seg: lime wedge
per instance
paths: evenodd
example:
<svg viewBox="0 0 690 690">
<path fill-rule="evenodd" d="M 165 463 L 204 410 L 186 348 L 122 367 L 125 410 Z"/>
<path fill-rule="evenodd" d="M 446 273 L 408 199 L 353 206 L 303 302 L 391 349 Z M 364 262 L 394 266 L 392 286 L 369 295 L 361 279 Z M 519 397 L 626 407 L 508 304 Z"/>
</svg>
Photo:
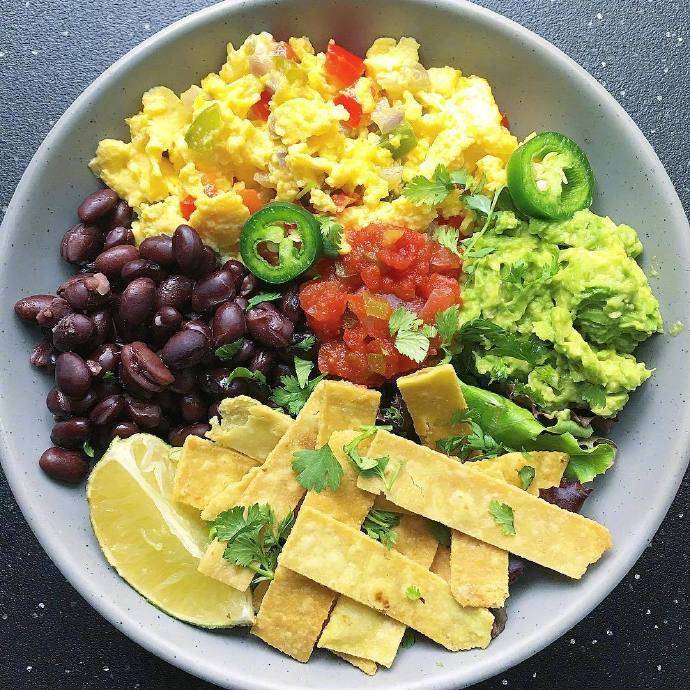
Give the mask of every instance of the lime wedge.
<svg viewBox="0 0 690 690">
<path fill-rule="evenodd" d="M 199 518 L 199 511 L 170 500 L 176 465 L 170 454 L 171 448 L 154 435 L 138 434 L 124 440 L 116 439 L 95 467 L 88 480 L 87 495 L 93 529 L 107 560 L 128 583 L 151 603 L 169 615 L 195 625 L 210 628 L 252 624 L 254 617 L 250 592 L 242 592 L 199 573 L 196 567 L 208 543 L 208 525 Z"/>
</svg>

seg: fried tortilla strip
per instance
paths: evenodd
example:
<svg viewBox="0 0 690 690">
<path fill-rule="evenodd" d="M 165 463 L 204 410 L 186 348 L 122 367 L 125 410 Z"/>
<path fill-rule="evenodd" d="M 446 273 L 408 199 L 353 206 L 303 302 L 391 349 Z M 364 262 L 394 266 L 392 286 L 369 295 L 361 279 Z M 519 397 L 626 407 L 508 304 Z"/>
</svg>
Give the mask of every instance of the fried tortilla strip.
<svg viewBox="0 0 690 690">
<path fill-rule="evenodd" d="M 597 561 L 612 545 L 610 533 L 605 527 L 580 515 L 563 510 L 511 485 L 471 468 L 471 464 L 462 464 L 444 455 L 384 431 L 378 431 L 368 452 L 375 457 L 386 455 L 390 458 L 385 470 L 386 483 L 378 477 L 359 477 L 358 486 L 373 493 L 383 493 L 394 503 L 490 544 L 511 552 L 573 578 L 580 579 L 589 564 Z M 505 534 L 489 512 L 490 502 L 496 500 L 512 509 L 515 534 Z"/>
<path fill-rule="evenodd" d="M 363 605 L 342 595 L 338 600 L 316 646 L 329 649 L 340 655 L 348 655 L 347 660 L 361 668 L 351 660 L 376 662 L 386 667 L 390 667 L 395 657 L 406 628 L 404 624 L 392 619 L 380 612 Z M 400 523 L 395 529 L 397 537 L 394 547 L 400 553 L 424 567 L 429 568 L 433 561 L 438 547 L 438 542 L 430 530 L 428 521 L 416 515 L 408 514 L 402 516 Z"/>
<path fill-rule="evenodd" d="M 445 580 L 445 581 L 450 582 L 451 575 L 450 564 L 451 555 L 450 548 L 443 545 L 439 545 L 433 562 L 430 569 L 433 573 L 437 574 Z"/>
<path fill-rule="evenodd" d="M 226 398 L 219 405 L 220 421 L 218 417 L 211 418 L 211 430 L 205 435 L 218 444 L 249 456 L 261 462 L 265 461 L 278 442 L 295 422 L 288 415 L 262 404 L 249 396 L 238 396 L 234 398 Z"/>
<path fill-rule="evenodd" d="M 318 431 L 318 415 L 321 408 L 323 385 L 323 381 L 316 388 L 288 430 L 280 439 L 237 501 L 236 505 L 250 506 L 256 503 L 271 505 L 278 521 L 295 508 L 304 494 L 304 489 L 296 480 L 291 466 L 293 451 L 300 449 L 314 449 Z M 254 575 L 250 569 L 237 566 L 222 559 L 222 552 L 212 541 L 199 566 L 200 572 L 220 580 L 241 591 L 245 591 L 249 586 Z"/>
<path fill-rule="evenodd" d="M 258 464 L 256 460 L 229 448 L 225 448 L 205 439 L 190 435 L 185 441 L 177 464 L 172 495 L 173 499 L 199 509 L 203 509 L 210 497 L 222 490 L 226 485 L 239 481 L 247 472 Z"/>
<path fill-rule="evenodd" d="M 433 449 L 437 448 L 436 441 L 455 435 L 468 434 L 470 429 L 468 424 L 451 424 L 451 419 L 456 412 L 460 412 L 467 409 L 458 378 L 451 363 L 423 369 L 409 375 L 398 378 L 397 384 L 412 418 L 415 430 L 424 444 Z"/>
<path fill-rule="evenodd" d="M 356 657 L 346 654 L 336 653 L 337 656 L 348 662 L 368 675 L 372 676 L 376 674 L 378 668 L 376 663 L 370 661 L 362 658 Z"/>
<path fill-rule="evenodd" d="M 361 532 L 309 507 L 303 507 L 280 557 L 281 565 L 360 603 L 383 612 L 390 617 L 417 630 L 452 651 L 477 647 L 485 648 L 489 643 L 493 617 L 486 609 L 461 607 L 453 598 L 448 584 L 421 565 L 393 550 L 389 551 L 381 544 Z M 418 586 L 422 598 L 413 601 L 405 594 L 410 586 Z"/>
<path fill-rule="evenodd" d="M 383 496 L 380 495 L 375 497 L 373 508 L 377 510 L 381 510 L 395 513 L 400 514 L 413 514 L 406 510 L 396 505 Z"/>
<path fill-rule="evenodd" d="M 508 552 L 453 529 L 451 536 L 451 557 L 450 564 L 452 576 L 450 580 L 451 590 L 457 601 L 463 606 L 484 606 L 490 608 L 501 608 L 509 595 Z M 527 453 L 518 452 L 467 464 L 468 468 L 479 471 L 522 489 L 519 470 L 530 465 L 535 471 L 534 478 L 527 492 L 538 496 L 538 490 L 559 484 L 568 461 L 568 455 L 556 452 L 536 451 Z"/>
<path fill-rule="evenodd" d="M 254 478 L 260 471 L 259 467 L 254 467 L 245 474 L 239 481 L 229 484 L 223 489 L 211 497 L 201 513 L 201 519 L 208 521 L 212 521 L 216 519 L 220 513 L 230 509 L 235 506 L 246 489 Z"/>
<path fill-rule="evenodd" d="M 323 385 L 322 408 L 316 447 L 320 447 L 327 441 L 344 472 L 337 491 L 308 492 L 302 506 L 314 508 L 358 529 L 362 523 L 373 503 L 373 496 L 356 487 L 357 475 L 342 448 L 357 435 L 357 431 L 340 431 L 345 424 L 356 429 L 363 425 L 374 425 L 380 400 L 380 394 L 343 381 L 325 381 Z M 308 661 L 335 599 L 335 593 L 293 572 L 278 566 L 274 580 L 270 586 L 251 632 L 272 646 L 300 661 Z"/>
</svg>

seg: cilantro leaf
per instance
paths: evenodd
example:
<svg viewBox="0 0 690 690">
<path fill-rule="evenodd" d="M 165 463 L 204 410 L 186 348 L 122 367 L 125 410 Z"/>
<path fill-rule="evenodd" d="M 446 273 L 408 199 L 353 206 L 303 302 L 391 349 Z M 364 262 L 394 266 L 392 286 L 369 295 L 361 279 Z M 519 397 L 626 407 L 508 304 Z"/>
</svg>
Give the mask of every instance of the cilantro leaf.
<svg viewBox="0 0 690 690">
<path fill-rule="evenodd" d="M 322 239 L 323 252 L 325 256 L 335 258 L 339 256 L 339 252 L 344 231 L 344 227 L 332 217 L 317 217 L 320 227 Z"/>
<path fill-rule="evenodd" d="M 296 356 L 294 358 L 294 363 L 296 375 L 300 388 L 304 389 L 308 384 L 309 376 L 314 367 L 314 362 L 300 358 Z"/>
<path fill-rule="evenodd" d="M 260 371 L 252 371 L 244 367 L 236 367 L 221 383 L 222 387 L 227 387 L 234 379 L 246 379 L 260 383 L 266 384 L 266 376 Z"/>
<path fill-rule="evenodd" d="M 437 332 L 441 338 L 441 347 L 446 354 L 446 361 L 449 361 L 452 354 L 452 348 L 455 337 L 460 329 L 459 323 L 460 313 L 459 305 L 454 305 L 446 309 L 437 313 L 435 320 Z"/>
<path fill-rule="evenodd" d="M 222 558 L 236 565 L 254 570 L 253 585 L 265 580 L 272 580 L 276 569 L 278 556 L 288 536 L 294 520 L 293 512 L 288 513 L 277 526 L 273 509 L 267 504 L 254 504 L 247 508 L 237 506 L 220 514 L 212 523 L 209 537 L 227 543 Z"/>
<path fill-rule="evenodd" d="M 495 457 L 505 452 L 506 448 L 496 441 L 490 434 L 486 433 L 476 421 L 470 421 L 471 430 L 469 434 L 452 435 L 437 441 L 437 448 L 446 454 L 457 456 L 463 461 L 469 459 L 476 460 Z"/>
<path fill-rule="evenodd" d="M 529 489 L 532 484 L 535 477 L 535 468 L 529 465 L 525 465 L 518 471 L 518 475 L 521 483 L 522 489 L 526 491 Z"/>
<path fill-rule="evenodd" d="M 508 283 L 520 287 L 523 283 L 527 273 L 528 267 L 527 263 L 522 259 L 519 259 L 511 265 L 503 280 Z"/>
<path fill-rule="evenodd" d="M 387 511 L 371 509 L 362 524 L 362 531 L 366 533 L 369 537 L 378 541 L 384 545 L 389 550 L 393 547 L 397 539 L 397 534 L 394 529 L 400 522 L 400 515 Z"/>
<path fill-rule="evenodd" d="M 416 362 L 421 363 L 427 356 L 430 344 L 429 338 L 436 336 L 436 329 L 427 325 L 413 313 L 400 305 L 394 310 L 389 319 L 389 329 L 391 336 L 395 336 L 394 345 L 399 352 Z"/>
<path fill-rule="evenodd" d="M 403 648 L 410 648 L 414 645 L 416 641 L 416 637 L 414 631 L 410 628 L 406 628 L 401 641 L 400 646 Z"/>
<path fill-rule="evenodd" d="M 303 351 L 307 351 L 311 350 L 316 343 L 316 338 L 312 335 L 308 335 L 298 342 L 294 344 L 290 344 L 292 349 L 298 349 Z"/>
<path fill-rule="evenodd" d="M 467 259 L 476 259 L 483 258 L 495 252 L 497 248 L 493 247 L 486 247 L 475 250 L 469 250 L 463 254 L 463 257 Z"/>
<path fill-rule="evenodd" d="M 459 186 L 466 187 L 470 184 L 472 180 L 471 176 L 468 171 L 464 169 L 460 169 L 450 173 L 450 179 L 453 184 Z"/>
<path fill-rule="evenodd" d="M 481 318 L 477 318 L 465 323 L 460 330 L 459 336 L 462 341 L 463 345 L 472 344 L 482 344 L 493 354 L 501 356 L 508 356 L 523 360 L 533 365 L 539 364 L 547 354 L 546 348 L 534 337 L 530 335 L 521 335 L 509 332 L 504 328 L 488 320 Z"/>
<path fill-rule="evenodd" d="M 293 470 L 297 473 L 297 480 L 305 489 L 320 492 L 327 487 L 332 491 L 338 490 L 343 473 L 343 469 L 327 443 L 322 448 L 315 450 L 300 450 L 293 453 L 294 459 L 292 465 Z"/>
<path fill-rule="evenodd" d="M 107 371 L 103 374 L 102 379 L 104 381 L 115 381 L 118 379 L 117 378 L 116 374 L 112 371 Z"/>
<path fill-rule="evenodd" d="M 229 343 L 228 343 L 219 347 L 215 350 L 215 356 L 222 361 L 229 361 L 235 356 L 245 342 L 245 338 L 239 338 Z"/>
<path fill-rule="evenodd" d="M 95 456 L 95 450 L 93 446 L 89 440 L 86 440 L 83 444 L 83 452 L 90 458 L 94 458 Z"/>
<path fill-rule="evenodd" d="M 433 535 L 437 540 L 440 544 L 445 546 L 450 547 L 451 541 L 451 535 L 450 530 L 447 526 L 437 522 L 433 521 L 430 524 L 430 529 Z"/>
<path fill-rule="evenodd" d="M 288 412 L 291 416 L 296 416 L 300 411 L 317 385 L 325 376 L 321 375 L 307 382 L 305 387 L 301 386 L 296 376 L 282 376 L 280 379 L 282 386 L 274 389 L 271 398 L 274 403 Z"/>
<path fill-rule="evenodd" d="M 424 603 L 420 589 L 415 585 L 409 585 L 406 590 L 406 596 L 409 600 L 414 601 L 420 600 Z"/>
<path fill-rule="evenodd" d="M 456 185 L 466 187 L 471 178 L 468 172 L 464 170 L 459 170 L 449 173 L 445 165 L 438 165 L 430 179 L 421 175 L 416 176 L 404 187 L 402 194 L 416 204 L 437 205 L 443 202 Z"/>
<path fill-rule="evenodd" d="M 398 426 L 403 425 L 404 421 L 402 413 L 398 408 L 393 406 L 389 406 L 381 409 L 380 413 L 383 420 L 392 426 Z"/>
<path fill-rule="evenodd" d="M 246 311 L 257 305 L 261 303 L 270 301 L 274 301 L 281 298 L 281 293 L 277 293 L 262 293 L 252 296 L 247 301 Z"/>
<path fill-rule="evenodd" d="M 459 239 L 459 229 L 448 226 L 442 226 L 437 229 L 434 239 L 437 243 L 446 248 L 459 257 L 461 257 L 458 247 Z"/>
<path fill-rule="evenodd" d="M 370 438 L 380 429 L 390 431 L 391 427 L 383 426 L 379 427 L 368 425 L 364 425 L 360 427 L 360 433 L 348 443 L 343 446 L 343 450 L 355 469 L 365 477 L 379 476 L 383 481 L 389 490 L 397 477 L 401 468 L 401 464 L 392 474 L 390 479 L 386 480 L 385 474 L 385 470 L 389 462 L 389 456 L 384 456 L 377 458 L 371 458 L 363 456 L 359 453 L 358 447 L 361 443 Z"/>
<path fill-rule="evenodd" d="M 606 392 L 602 387 L 587 383 L 583 383 L 578 387 L 580 395 L 585 402 L 592 408 L 601 408 L 606 406 Z"/>
<path fill-rule="evenodd" d="M 466 206 L 477 213 L 488 217 L 492 209 L 492 200 L 484 194 L 472 194 L 462 197 L 462 198 Z"/>
<path fill-rule="evenodd" d="M 489 512 L 498 526 L 500 527 L 504 535 L 515 535 L 516 533 L 514 525 L 514 516 L 513 509 L 508 505 L 492 499 L 489 504 Z"/>
</svg>

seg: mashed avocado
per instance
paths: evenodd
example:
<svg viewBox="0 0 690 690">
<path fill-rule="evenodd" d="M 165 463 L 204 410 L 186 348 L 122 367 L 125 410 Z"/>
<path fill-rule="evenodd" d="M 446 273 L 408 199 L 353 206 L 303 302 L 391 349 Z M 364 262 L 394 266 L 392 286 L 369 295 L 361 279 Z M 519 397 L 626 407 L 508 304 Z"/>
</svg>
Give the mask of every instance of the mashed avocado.
<svg viewBox="0 0 690 690">
<path fill-rule="evenodd" d="M 651 371 L 631 354 L 636 346 L 663 327 L 658 303 L 643 272 L 635 260 L 643 249 L 634 229 L 584 210 L 565 221 L 520 220 L 510 211 L 498 212 L 487 230 L 467 247 L 465 267 L 469 275 L 463 290 L 464 306 L 460 317 L 463 323 L 479 317 L 489 320 L 510 331 L 525 335 L 535 335 L 547 345 L 546 353 L 537 364 L 492 352 L 491 343 L 487 341 L 474 354 L 474 365 L 478 373 L 492 380 L 505 380 L 517 383 L 520 390 L 546 410 L 555 411 L 570 407 L 585 407 L 602 416 L 614 416 L 627 402 L 629 393 L 651 376 Z"/>
</svg>

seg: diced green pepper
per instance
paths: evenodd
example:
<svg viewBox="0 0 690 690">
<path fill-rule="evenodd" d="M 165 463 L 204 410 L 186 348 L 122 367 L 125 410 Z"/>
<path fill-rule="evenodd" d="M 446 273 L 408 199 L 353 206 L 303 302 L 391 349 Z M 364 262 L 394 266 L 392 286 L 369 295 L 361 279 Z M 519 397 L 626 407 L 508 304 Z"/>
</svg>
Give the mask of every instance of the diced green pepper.
<svg viewBox="0 0 690 690">
<path fill-rule="evenodd" d="M 222 125 L 222 118 L 219 103 L 212 103 L 198 114 L 192 122 L 185 136 L 185 140 L 190 148 L 197 153 L 207 153 L 212 149 L 216 136 Z"/>
<path fill-rule="evenodd" d="M 407 122 L 404 122 L 381 138 L 380 145 L 390 151 L 394 159 L 399 159 L 406 155 L 417 146 L 417 139 L 411 127 Z"/>
</svg>

